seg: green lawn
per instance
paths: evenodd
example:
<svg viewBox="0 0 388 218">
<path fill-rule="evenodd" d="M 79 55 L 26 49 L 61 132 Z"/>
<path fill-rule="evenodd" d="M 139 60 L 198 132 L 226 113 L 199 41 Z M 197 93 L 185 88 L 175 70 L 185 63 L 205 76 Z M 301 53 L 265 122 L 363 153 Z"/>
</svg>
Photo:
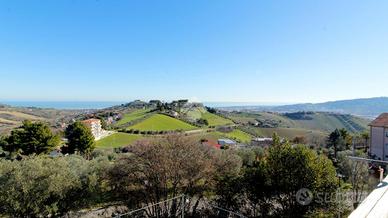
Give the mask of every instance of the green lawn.
<svg viewBox="0 0 388 218">
<path fill-rule="evenodd" d="M 124 133 L 116 133 L 97 141 L 96 143 L 96 147 L 99 148 L 110 148 L 121 147 L 129 145 L 142 137 L 141 135 L 130 134 Z"/>
<path fill-rule="evenodd" d="M 149 111 L 148 109 L 138 109 L 140 110 L 136 110 L 130 113 L 124 114 L 124 115 L 121 120 L 120 120 L 114 125 L 119 126 L 125 124 L 144 117 Z"/>
<path fill-rule="evenodd" d="M 250 142 L 252 138 L 252 136 L 251 135 L 244 132 L 238 129 L 234 129 L 232 132 L 224 134 L 229 138 L 232 138 L 237 139 L 242 142 Z"/>
<path fill-rule="evenodd" d="M 213 132 L 209 134 L 214 137 L 211 137 L 215 139 L 224 138 L 228 138 L 233 140 L 237 140 L 243 143 L 250 143 L 252 138 L 252 136 L 251 135 L 244 132 L 238 129 L 234 129 L 233 131 L 227 133 L 219 132 Z"/>
<path fill-rule="evenodd" d="M 159 114 L 155 114 L 142 121 L 141 122 L 127 128 L 128 129 L 133 129 L 143 131 L 159 131 L 178 130 L 191 130 L 197 128 L 195 127 L 182 121 L 165 115 Z"/>
<path fill-rule="evenodd" d="M 202 113 L 202 118 L 207 120 L 209 124 L 209 126 L 219 126 L 233 124 L 232 120 L 226 119 L 215 114 L 210 113 L 208 112 L 204 112 L 206 113 Z"/>
</svg>

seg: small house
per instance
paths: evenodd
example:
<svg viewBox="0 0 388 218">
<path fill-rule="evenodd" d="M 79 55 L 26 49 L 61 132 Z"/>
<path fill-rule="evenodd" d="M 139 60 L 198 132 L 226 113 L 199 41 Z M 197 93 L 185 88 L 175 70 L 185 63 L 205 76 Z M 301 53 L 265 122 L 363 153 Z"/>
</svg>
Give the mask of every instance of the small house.
<svg viewBox="0 0 388 218">
<path fill-rule="evenodd" d="M 388 113 L 384 113 L 379 116 L 373 121 L 369 124 L 370 128 L 370 151 L 371 156 L 384 161 L 388 160 Z"/>
<path fill-rule="evenodd" d="M 273 139 L 271 138 L 253 138 L 251 141 L 251 145 L 253 146 L 268 147 L 272 145 L 273 143 Z"/>
<path fill-rule="evenodd" d="M 218 139 L 218 144 L 222 146 L 221 147 L 225 148 L 226 147 L 236 147 L 237 143 L 234 141 L 230 139 Z"/>
</svg>

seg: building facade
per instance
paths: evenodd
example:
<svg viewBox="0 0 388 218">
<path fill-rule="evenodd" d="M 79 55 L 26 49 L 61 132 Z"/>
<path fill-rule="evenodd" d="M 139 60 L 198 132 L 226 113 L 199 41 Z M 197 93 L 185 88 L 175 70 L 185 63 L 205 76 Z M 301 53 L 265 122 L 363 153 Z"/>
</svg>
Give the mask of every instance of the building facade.
<svg viewBox="0 0 388 218">
<path fill-rule="evenodd" d="M 383 113 L 385 114 L 382 114 L 373 121 L 370 124 L 370 151 L 371 156 L 377 159 L 382 160 L 388 160 L 388 113 Z"/>
<path fill-rule="evenodd" d="M 95 139 L 96 140 L 100 139 L 104 132 L 102 128 L 101 121 L 98 119 L 90 119 L 82 121 L 83 124 L 90 128 L 93 135 Z"/>
</svg>

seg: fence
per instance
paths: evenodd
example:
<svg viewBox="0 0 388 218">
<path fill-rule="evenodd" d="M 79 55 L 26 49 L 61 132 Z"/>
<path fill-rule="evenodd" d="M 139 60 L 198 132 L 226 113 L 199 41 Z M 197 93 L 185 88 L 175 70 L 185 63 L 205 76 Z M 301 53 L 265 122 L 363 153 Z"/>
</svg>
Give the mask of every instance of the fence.
<svg viewBox="0 0 388 218">
<path fill-rule="evenodd" d="M 155 204 L 149 205 L 142 208 L 133 210 L 127 213 L 117 215 L 116 218 L 124 218 L 128 217 L 135 218 L 184 218 L 186 214 L 185 207 L 188 200 L 185 195 L 181 195 L 176 197 L 159 202 Z M 207 207 L 208 211 L 213 215 L 209 217 L 222 218 L 246 218 L 246 217 L 238 213 L 213 205 L 207 203 L 203 203 L 204 207 Z"/>
</svg>

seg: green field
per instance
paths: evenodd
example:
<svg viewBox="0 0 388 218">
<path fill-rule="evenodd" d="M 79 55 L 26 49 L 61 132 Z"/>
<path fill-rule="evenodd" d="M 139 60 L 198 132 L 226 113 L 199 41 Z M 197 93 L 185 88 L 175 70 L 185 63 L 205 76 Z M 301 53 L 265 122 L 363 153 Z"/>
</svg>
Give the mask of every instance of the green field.
<svg viewBox="0 0 388 218">
<path fill-rule="evenodd" d="M 146 109 L 138 109 L 140 110 L 136 110 L 130 113 L 124 114 L 124 116 L 114 125 L 119 126 L 128 123 L 141 118 L 145 117 L 145 115 L 150 111 Z"/>
<path fill-rule="evenodd" d="M 285 138 L 291 140 L 295 138 L 297 136 L 303 136 L 308 140 L 313 141 L 322 140 L 324 141 L 328 134 L 328 133 L 320 131 L 304 129 L 296 128 L 266 128 L 248 127 L 250 128 L 244 127 L 248 130 L 247 131 L 260 137 L 272 137 L 273 133 L 277 133 L 280 137 Z"/>
<path fill-rule="evenodd" d="M 141 135 L 130 134 L 124 133 L 115 133 L 96 142 L 96 147 L 99 148 L 112 148 L 121 147 L 129 145 L 142 137 Z"/>
<path fill-rule="evenodd" d="M 209 137 L 214 140 L 216 140 L 222 138 L 226 138 L 239 141 L 239 142 L 246 143 L 250 143 L 252 136 L 238 129 L 234 129 L 233 131 L 225 133 L 223 132 L 212 132 L 206 135 Z"/>
<path fill-rule="evenodd" d="M 160 131 L 179 130 L 192 130 L 196 128 L 196 127 L 182 121 L 165 115 L 159 114 L 154 114 L 148 118 L 134 125 L 127 128 L 127 129 L 131 129 L 143 131 Z"/>
<path fill-rule="evenodd" d="M 273 128 L 283 128 L 298 129 L 313 130 L 323 132 L 331 132 L 337 128 L 339 129 L 344 128 L 353 133 L 361 132 L 367 130 L 367 126 L 370 121 L 365 119 L 350 115 L 319 112 L 310 113 L 306 114 L 301 113 L 299 114 L 296 113 L 292 114 L 283 114 L 266 112 L 244 113 L 237 113 L 237 112 L 228 115 L 231 119 L 238 123 L 246 124 L 249 122 L 261 121 L 262 123 L 272 125 Z"/>
<path fill-rule="evenodd" d="M 252 136 L 251 135 L 244 132 L 238 129 L 236 129 L 231 132 L 224 134 L 229 138 L 231 138 L 239 140 L 241 142 L 250 142 L 252 138 Z"/>
<path fill-rule="evenodd" d="M 233 121 L 226 119 L 215 114 L 210 113 L 208 112 L 204 112 L 206 113 L 202 113 L 202 118 L 207 120 L 209 124 L 209 126 L 217 126 L 228 125 L 233 124 Z"/>
</svg>

